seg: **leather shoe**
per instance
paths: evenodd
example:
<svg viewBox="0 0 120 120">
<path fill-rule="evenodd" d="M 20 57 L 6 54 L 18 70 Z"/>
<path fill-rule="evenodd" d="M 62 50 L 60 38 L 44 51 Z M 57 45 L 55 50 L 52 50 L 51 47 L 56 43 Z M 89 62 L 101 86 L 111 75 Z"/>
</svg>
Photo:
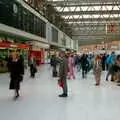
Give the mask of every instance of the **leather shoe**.
<svg viewBox="0 0 120 120">
<path fill-rule="evenodd" d="M 66 94 L 63 94 L 59 95 L 59 97 L 68 97 L 68 95 Z"/>
</svg>

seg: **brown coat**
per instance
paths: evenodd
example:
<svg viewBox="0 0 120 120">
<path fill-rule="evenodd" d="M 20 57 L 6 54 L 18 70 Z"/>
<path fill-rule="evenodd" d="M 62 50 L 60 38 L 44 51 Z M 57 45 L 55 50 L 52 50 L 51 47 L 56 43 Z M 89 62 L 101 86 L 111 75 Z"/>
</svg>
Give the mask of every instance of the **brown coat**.
<svg viewBox="0 0 120 120">
<path fill-rule="evenodd" d="M 68 62 L 67 58 L 63 57 L 65 58 L 61 58 L 60 61 L 59 74 L 59 80 L 61 81 L 66 80 L 66 79 L 68 72 Z"/>
<path fill-rule="evenodd" d="M 102 67 L 101 60 L 97 61 L 95 61 L 94 64 L 93 68 L 93 72 L 96 76 L 96 74 L 101 74 L 102 70 Z"/>
</svg>

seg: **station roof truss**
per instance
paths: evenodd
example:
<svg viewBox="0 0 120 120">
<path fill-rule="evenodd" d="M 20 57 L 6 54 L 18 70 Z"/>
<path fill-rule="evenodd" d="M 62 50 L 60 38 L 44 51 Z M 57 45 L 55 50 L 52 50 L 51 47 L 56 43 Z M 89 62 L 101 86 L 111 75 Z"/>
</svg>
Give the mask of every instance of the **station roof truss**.
<svg viewBox="0 0 120 120">
<path fill-rule="evenodd" d="M 47 0 L 47 4 L 49 4 L 53 6 L 56 10 L 56 14 L 60 14 L 66 23 L 70 24 L 67 26 L 72 28 L 72 33 L 73 39 L 78 40 L 80 44 L 90 44 L 97 43 L 106 42 L 114 40 L 120 40 L 120 1 L 116 0 Z"/>
</svg>

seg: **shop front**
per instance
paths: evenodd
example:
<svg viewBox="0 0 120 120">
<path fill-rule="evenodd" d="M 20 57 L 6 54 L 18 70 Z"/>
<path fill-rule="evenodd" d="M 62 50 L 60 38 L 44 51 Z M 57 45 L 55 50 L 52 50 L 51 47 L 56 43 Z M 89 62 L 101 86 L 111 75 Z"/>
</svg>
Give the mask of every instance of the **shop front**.
<svg viewBox="0 0 120 120">
<path fill-rule="evenodd" d="M 3 72 L 7 72 L 8 71 L 7 66 L 7 62 L 8 58 L 12 53 L 13 52 L 19 52 L 21 56 L 22 56 L 24 60 L 26 65 L 27 65 L 28 61 L 28 54 L 30 46 L 26 44 L 16 43 L 4 42 L 0 42 L 0 73 Z"/>
<path fill-rule="evenodd" d="M 29 59 L 31 55 L 34 55 L 36 59 L 36 62 L 38 66 L 41 64 L 43 64 L 47 62 L 48 60 L 47 61 L 48 57 L 49 49 L 49 45 L 45 43 L 42 43 L 38 41 L 33 41 L 35 40 L 31 41 L 30 42 L 31 46 L 32 45 L 31 51 L 30 49 Z"/>
<path fill-rule="evenodd" d="M 44 52 L 41 50 L 31 50 L 30 53 L 29 60 L 31 56 L 34 56 L 35 57 L 37 66 L 41 65 L 39 64 L 44 64 Z"/>
</svg>

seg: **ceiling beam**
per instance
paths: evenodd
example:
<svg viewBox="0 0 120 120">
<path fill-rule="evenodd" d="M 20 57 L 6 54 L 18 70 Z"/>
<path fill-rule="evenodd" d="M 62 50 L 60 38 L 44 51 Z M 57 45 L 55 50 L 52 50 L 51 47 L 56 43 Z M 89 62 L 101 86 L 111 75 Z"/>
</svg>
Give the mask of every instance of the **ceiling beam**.
<svg viewBox="0 0 120 120">
<path fill-rule="evenodd" d="M 110 22 L 113 21 L 111 22 L 115 21 L 116 23 L 116 21 L 120 23 L 120 17 L 116 18 L 85 18 L 77 19 L 69 18 L 71 19 L 66 19 L 65 22 L 90 22 L 99 21 L 97 22 L 102 21 L 100 22 L 105 21 L 107 22 L 108 21 Z"/>
<path fill-rule="evenodd" d="M 100 11 L 102 10 L 98 11 L 66 11 L 60 12 L 58 11 L 60 15 L 64 16 L 69 15 L 98 15 L 111 14 L 120 14 L 120 10 L 108 10 Z"/>
<path fill-rule="evenodd" d="M 105 27 L 107 25 L 105 24 L 85 24 L 83 25 L 79 24 L 75 24 L 75 23 L 72 25 L 68 27 L 73 27 L 73 29 L 76 28 L 82 28 L 86 27 L 84 28 L 89 27 L 96 27 L 94 28 L 99 27 Z"/>
<path fill-rule="evenodd" d="M 68 28 L 71 27 L 74 29 L 75 28 L 82 28 L 86 27 L 84 28 L 89 27 L 95 27 L 95 28 L 97 27 L 100 28 L 98 27 L 102 28 L 101 27 L 105 28 L 106 27 L 106 23 L 102 23 L 92 24 L 94 23 L 90 24 L 92 23 L 86 24 L 88 23 L 84 24 L 80 23 L 81 24 L 77 23 L 73 23 L 72 25 L 68 26 Z M 120 24 L 116 23 L 115 24 L 116 26 L 120 26 Z"/>
<path fill-rule="evenodd" d="M 109 0 L 109 2 L 105 2 L 105 0 L 100 0 L 102 1 L 98 0 L 100 1 L 95 0 L 97 1 L 90 0 L 92 1 L 89 0 L 89 2 L 87 1 L 88 2 L 80 0 L 78 1 L 74 1 L 70 0 L 72 1 L 68 0 L 70 1 L 48 1 L 47 4 L 50 4 L 54 6 L 55 7 L 70 7 L 85 6 L 102 6 L 100 5 L 107 6 L 115 6 L 120 5 L 120 2 L 118 1 L 115 2 L 115 0 Z"/>
<path fill-rule="evenodd" d="M 102 37 L 100 36 L 105 37 L 105 34 L 93 34 L 95 35 L 88 34 L 90 35 L 86 34 L 73 34 L 72 37 L 76 37 L 80 36 L 85 38 L 86 37 Z"/>
<path fill-rule="evenodd" d="M 106 41 L 104 42 L 109 42 L 115 40 L 120 40 L 120 38 L 108 38 L 110 39 L 105 40 L 107 39 L 82 39 L 78 40 L 78 43 L 81 45 L 96 44 L 100 43 L 101 45 L 101 42 Z"/>
<path fill-rule="evenodd" d="M 88 39 L 84 40 L 80 40 L 77 42 L 81 45 L 96 44 L 100 43 L 101 45 L 101 42 L 105 40 L 106 39 Z"/>
<path fill-rule="evenodd" d="M 97 44 L 101 44 L 102 41 L 103 43 L 104 39 L 98 40 L 88 41 L 89 39 L 85 41 L 78 41 L 79 45 L 88 45 Z M 112 39 L 114 38 L 110 39 L 107 41 L 106 42 L 106 43 L 111 42 L 115 40 L 116 41 L 120 40 L 118 39 Z"/>
<path fill-rule="evenodd" d="M 77 37 L 81 36 L 82 38 L 82 36 L 87 37 L 85 36 L 89 37 L 96 36 L 97 37 L 102 36 L 106 37 L 105 36 L 109 36 L 114 37 L 112 36 L 116 37 L 120 37 L 120 32 L 116 33 L 111 33 L 113 34 L 109 33 L 106 35 L 106 33 L 104 32 L 100 33 L 100 30 L 99 32 L 97 31 L 98 32 L 93 31 L 95 32 L 90 32 L 86 33 L 88 32 L 84 33 L 86 32 L 82 33 L 84 32 L 78 33 L 72 33 L 72 37 Z"/>
</svg>

